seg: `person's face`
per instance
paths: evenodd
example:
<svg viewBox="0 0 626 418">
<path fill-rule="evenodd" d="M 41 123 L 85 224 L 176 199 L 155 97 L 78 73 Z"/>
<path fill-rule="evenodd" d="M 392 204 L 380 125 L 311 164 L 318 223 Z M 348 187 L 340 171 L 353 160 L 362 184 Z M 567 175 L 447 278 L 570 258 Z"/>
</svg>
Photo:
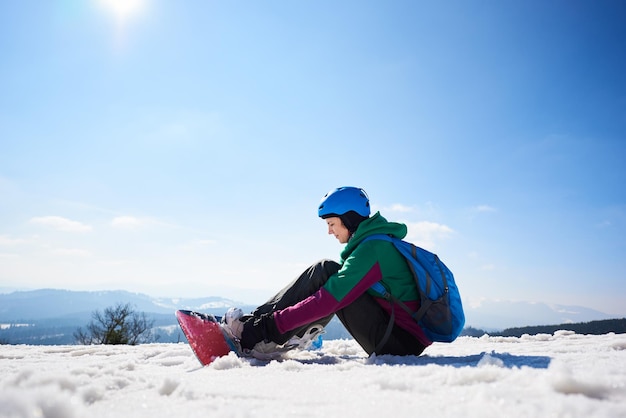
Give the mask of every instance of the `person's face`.
<svg viewBox="0 0 626 418">
<path fill-rule="evenodd" d="M 350 237 L 349 230 L 344 226 L 339 217 L 331 217 L 326 219 L 328 227 L 328 234 L 333 235 L 337 238 L 339 242 L 343 244 L 347 243 Z"/>
</svg>

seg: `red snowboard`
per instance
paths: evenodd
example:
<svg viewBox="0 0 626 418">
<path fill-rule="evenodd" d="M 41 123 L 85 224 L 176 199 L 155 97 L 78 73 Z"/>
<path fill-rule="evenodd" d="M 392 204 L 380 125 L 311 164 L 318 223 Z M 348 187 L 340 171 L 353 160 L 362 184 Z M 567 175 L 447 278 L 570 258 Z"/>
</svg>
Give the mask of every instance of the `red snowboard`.
<svg viewBox="0 0 626 418">
<path fill-rule="evenodd" d="M 177 319 L 194 353 L 202 365 L 208 365 L 216 359 L 227 355 L 236 348 L 230 346 L 216 318 L 212 315 L 185 310 L 177 310 L 176 315 Z"/>
</svg>

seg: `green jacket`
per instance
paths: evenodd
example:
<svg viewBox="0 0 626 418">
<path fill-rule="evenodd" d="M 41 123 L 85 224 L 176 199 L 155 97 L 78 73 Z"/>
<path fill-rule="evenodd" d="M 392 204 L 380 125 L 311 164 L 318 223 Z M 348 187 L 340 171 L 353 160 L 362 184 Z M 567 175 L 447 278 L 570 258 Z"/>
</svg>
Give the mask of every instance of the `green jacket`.
<svg viewBox="0 0 626 418">
<path fill-rule="evenodd" d="M 413 276 L 404 258 L 395 248 L 392 243 L 378 240 L 372 240 L 360 245 L 361 241 L 366 237 L 375 234 L 384 234 L 403 239 L 407 233 L 407 228 L 405 224 L 389 222 L 379 212 L 361 223 L 342 252 L 340 263 L 342 267 L 335 277 L 331 277 L 324 287 L 328 291 L 338 300 L 342 300 L 352 289 L 359 286 L 359 282 L 365 278 L 377 262 L 380 268 L 380 278 L 370 283 L 365 283 L 369 286 L 380 280 L 387 290 L 397 298 L 403 301 L 414 301 L 418 300 L 417 290 Z M 372 295 L 376 295 L 374 291 L 368 290 Z"/>
</svg>

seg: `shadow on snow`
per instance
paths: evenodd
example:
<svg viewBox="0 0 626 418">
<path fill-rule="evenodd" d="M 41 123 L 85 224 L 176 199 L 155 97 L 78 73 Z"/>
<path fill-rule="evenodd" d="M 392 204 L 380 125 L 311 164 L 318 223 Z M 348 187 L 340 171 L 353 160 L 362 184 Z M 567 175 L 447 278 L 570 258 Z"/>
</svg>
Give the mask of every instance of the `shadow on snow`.
<svg viewBox="0 0 626 418">
<path fill-rule="evenodd" d="M 397 356 L 389 355 L 373 356 L 366 358 L 358 356 L 344 355 L 336 356 L 330 355 L 326 355 L 322 352 L 317 352 L 318 358 L 301 359 L 295 358 L 288 359 L 304 364 L 308 364 L 333 365 L 353 361 L 364 361 L 365 364 L 374 365 L 429 366 L 427 365 L 449 366 L 457 368 L 466 367 L 473 367 L 493 365 L 498 367 L 511 368 L 515 368 L 528 367 L 538 369 L 547 369 L 552 359 L 547 356 L 515 355 L 508 353 L 498 353 L 494 351 L 493 352 L 462 356 L 430 356 L 426 355 L 418 356 Z M 260 365 L 267 364 L 267 362 L 258 361 L 256 365 Z"/>
<path fill-rule="evenodd" d="M 520 368 L 524 366 L 539 369 L 547 369 L 552 358 L 545 356 L 514 355 L 507 353 L 498 353 L 494 351 L 490 353 L 485 353 L 463 356 L 430 356 L 426 355 L 417 357 L 413 356 L 404 357 L 387 355 L 369 358 L 368 363 L 377 365 L 382 364 L 396 364 L 420 366 L 433 365 L 458 367 L 474 367 L 486 365 L 493 365 L 508 368 Z"/>
</svg>

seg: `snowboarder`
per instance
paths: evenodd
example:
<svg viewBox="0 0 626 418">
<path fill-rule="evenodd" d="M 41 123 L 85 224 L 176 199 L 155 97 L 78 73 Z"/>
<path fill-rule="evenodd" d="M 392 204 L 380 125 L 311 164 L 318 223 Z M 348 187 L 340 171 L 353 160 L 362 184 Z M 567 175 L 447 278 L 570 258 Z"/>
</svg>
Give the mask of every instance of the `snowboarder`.
<svg viewBox="0 0 626 418">
<path fill-rule="evenodd" d="M 380 280 L 389 292 L 415 311 L 419 308 L 419 299 L 413 276 L 406 262 L 391 243 L 379 240 L 372 240 L 359 245 L 363 238 L 373 234 L 387 234 L 403 239 L 407 233 L 407 225 L 388 221 L 378 212 L 371 216 L 369 198 L 363 189 L 355 187 L 340 187 L 326 194 L 318 206 L 318 216 L 326 221 L 329 234 L 334 236 L 340 243 L 347 244 L 341 253 L 340 263 L 325 259 L 313 265 L 273 297 L 247 316 L 239 308 L 231 308 L 223 318 L 223 328 L 241 345 L 242 351 L 254 354 L 275 352 L 280 346 L 303 345 L 313 339 L 336 314 L 347 330 L 368 354 L 419 355 L 431 343 L 417 323 L 402 309 L 395 309 L 389 301 L 376 295 L 369 287 Z"/>
</svg>

